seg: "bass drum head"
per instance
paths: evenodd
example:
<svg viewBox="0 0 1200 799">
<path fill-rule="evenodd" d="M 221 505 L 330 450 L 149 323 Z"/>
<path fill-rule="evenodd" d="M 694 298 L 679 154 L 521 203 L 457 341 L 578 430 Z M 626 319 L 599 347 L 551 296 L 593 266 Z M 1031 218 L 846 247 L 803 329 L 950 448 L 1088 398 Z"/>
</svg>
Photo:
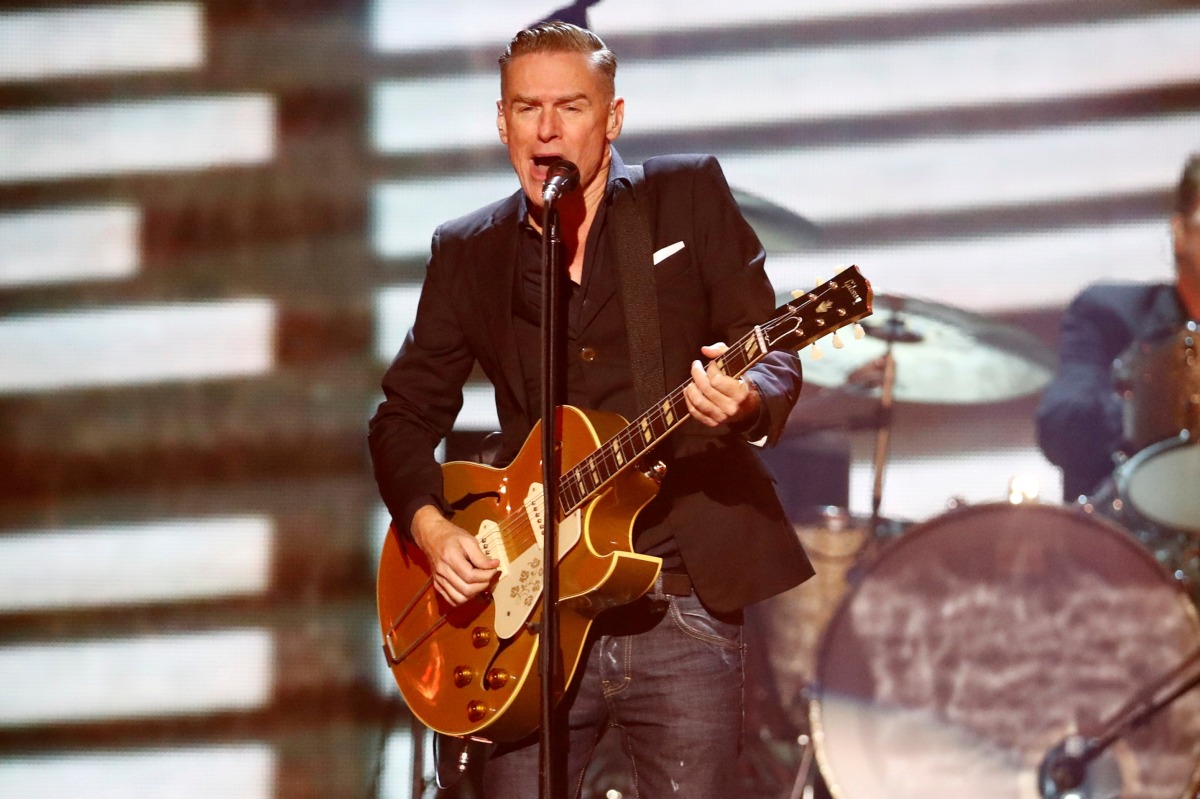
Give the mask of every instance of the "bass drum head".
<svg viewBox="0 0 1200 799">
<path fill-rule="evenodd" d="M 1075 510 L 1051 506 L 995 504 L 960 509 L 914 527 L 884 548 L 842 600 L 823 637 L 810 712 L 820 767 L 837 799 L 922 799 L 976 796 L 992 799 L 1038 799 L 1037 768 L 1048 751 L 1070 733 L 1092 734 L 1141 690 L 1181 663 L 1200 645 L 1200 627 L 1194 606 L 1149 554 L 1118 527 Z M 1192 690 L 1143 726 L 1123 736 L 1102 759 L 1107 770 L 1119 768 L 1123 799 L 1177 799 L 1192 795 L 1200 777 L 1200 690 Z"/>
</svg>

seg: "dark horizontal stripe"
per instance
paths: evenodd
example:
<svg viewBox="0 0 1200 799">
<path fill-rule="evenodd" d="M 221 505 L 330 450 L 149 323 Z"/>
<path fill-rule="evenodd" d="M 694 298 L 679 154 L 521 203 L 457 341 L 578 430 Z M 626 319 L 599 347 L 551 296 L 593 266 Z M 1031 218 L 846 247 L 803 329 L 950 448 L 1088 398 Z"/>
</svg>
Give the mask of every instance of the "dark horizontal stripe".
<svg viewBox="0 0 1200 799">
<path fill-rule="evenodd" d="M 182 487 L 231 485 L 241 481 L 355 474 L 368 467 L 365 424 L 379 395 L 378 382 L 383 367 L 363 356 L 356 361 L 298 368 L 258 378 L 129 386 L 119 388 L 53 392 L 0 399 L 0 450 L 6 454 L 0 465 L 0 497 L 55 501 L 91 493 L 139 489 L 150 492 Z"/>
<path fill-rule="evenodd" d="M 821 227 L 821 246 L 833 248 L 845 246 L 940 242 L 958 239 L 1047 232 L 1066 228 L 1108 225 L 1159 220 L 1164 223 L 1171 210 L 1170 192 L 1165 191 L 1052 202 L 1029 203 L 1013 206 L 992 206 L 944 212 L 902 214 L 828 224 Z"/>
<path fill-rule="evenodd" d="M 1033 101 L 952 107 L 812 120 L 783 120 L 769 123 L 640 134 L 635 125 L 627 126 L 618 143 L 625 160 L 637 163 L 651 156 L 671 152 L 750 152 L 821 147 L 884 145 L 895 141 L 936 136 L 1007 133 L 1027 134 L 1038 129 L 1088 124 L 1105 125 L 1132 119 L 1200 110 L 1200 80 L 1182 85 L 1164 85 L 1092 96 L 1069 96 Z M 432 177 L 511 168 L 504 148 L 499 143 L 482 147 L 390 155 L 376 156 L 386 177 Z"/>
</svg>

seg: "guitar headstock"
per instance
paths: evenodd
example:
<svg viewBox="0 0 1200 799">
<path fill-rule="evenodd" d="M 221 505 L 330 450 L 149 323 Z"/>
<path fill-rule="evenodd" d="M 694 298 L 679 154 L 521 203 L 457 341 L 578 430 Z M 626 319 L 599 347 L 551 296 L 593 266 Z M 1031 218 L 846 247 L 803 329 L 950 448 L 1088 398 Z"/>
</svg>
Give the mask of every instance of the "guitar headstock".
<svg viewBox="0 0 1200 799">
<path fill-rule="evenodd" d="M 856 266 L 852 266 L 808 292 L 796 292 L 793 300 L 777 308 L 775 318 L 760 326 L 771 350 L 785 349 L 798 350 L 844 327 L 872 314 L 873 293 L 870 284 L 861 274 Z"/>
</svg>

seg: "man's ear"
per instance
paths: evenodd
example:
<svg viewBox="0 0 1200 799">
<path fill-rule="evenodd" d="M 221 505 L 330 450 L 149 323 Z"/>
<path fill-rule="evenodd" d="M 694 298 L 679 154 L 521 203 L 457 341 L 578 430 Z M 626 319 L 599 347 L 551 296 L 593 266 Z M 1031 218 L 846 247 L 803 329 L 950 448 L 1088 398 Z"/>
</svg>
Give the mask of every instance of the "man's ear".
<svg viewBox="0 0 1200 799">
<path fill-rule="evenodd" d="M 508 139 L 507 129 L 505 116 L 503 110 L 503 100 L 499 98 L 496 102 L 497 110 L 497 117 L 496 122 L 500 140 L 503 144 L 507 145 Z"/>
<path fill-rule="evenodd" d="M 1176 258 L 1180 257 L 1183 247 L 1183 242 L 1185 234 L 1186 220 L 1184 216 L 1179 213 L 1174 213 L 1170 219 L 1170 225 L 1172 236 L 1172 251 Z"/>
<path fill-rule="evenodd" d="M 623 125 L 624 101 L 623 97 L 615 97 L 610 104 L 608 119 L 606 129 L 606 137 L 609 142 L 615 141 L 620 135 Z"/>
</svg>

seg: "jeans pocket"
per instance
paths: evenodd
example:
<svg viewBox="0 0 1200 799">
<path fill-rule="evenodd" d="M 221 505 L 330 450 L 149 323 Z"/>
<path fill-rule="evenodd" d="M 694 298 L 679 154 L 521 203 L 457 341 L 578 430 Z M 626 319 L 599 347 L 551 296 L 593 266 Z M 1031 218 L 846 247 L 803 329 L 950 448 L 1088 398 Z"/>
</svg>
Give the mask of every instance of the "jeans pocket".
<svg viewBox="0 0 1200 799">
<path fill-rule="evenodd" d="M 722 620 L 714 617 L 694 595 L 688 597 L 672 598 L 670 605 L 670 615 L 673 622 L 681 631 L 696 639 L 728 649 L 740 649 L 742 644 L 742 625 L 735 622 Z"/>
</svg>

